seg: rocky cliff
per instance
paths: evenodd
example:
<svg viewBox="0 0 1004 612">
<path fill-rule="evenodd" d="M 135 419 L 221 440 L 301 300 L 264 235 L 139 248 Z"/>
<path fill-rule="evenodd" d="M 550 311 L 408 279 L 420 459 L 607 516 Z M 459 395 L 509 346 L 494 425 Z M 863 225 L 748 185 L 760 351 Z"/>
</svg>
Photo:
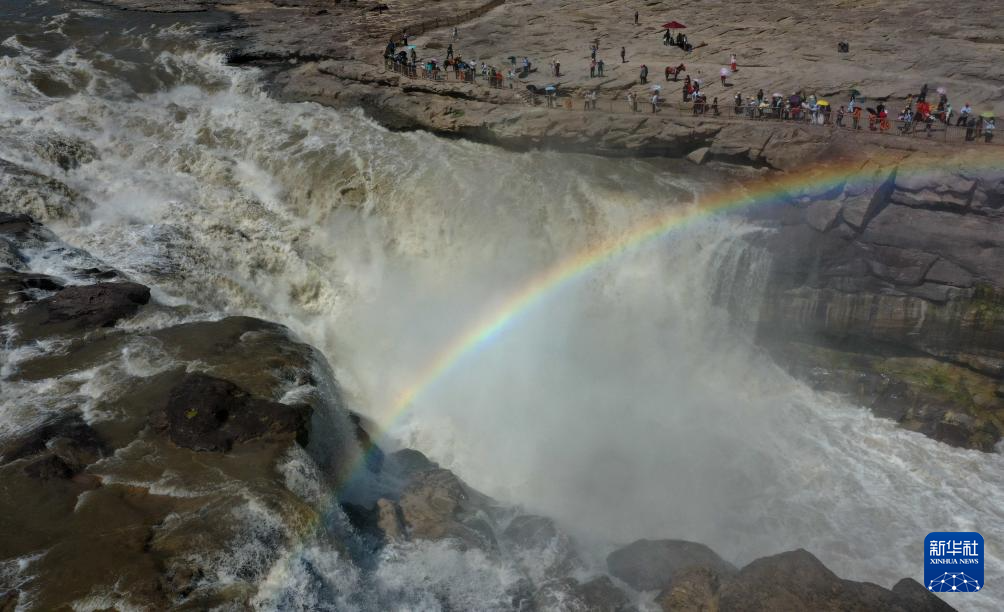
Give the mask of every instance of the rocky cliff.
<svg viewBox="0 0 1004 612">
<path fill-rule="evenodd" d="M 753 215 L 773 229 L 754 240 L 772 253 L 773 263 L 762 310 L 739 315 L 756 318 L 761 339 L 794 370 L 823 388 L 850 392 L 878 412 L 912 428 L 952 444 L 991 451 L 1004 429 L 1004 267 L 1004 174 L 988 165 L 987 158 L 975 155 L 952 158 L 912 155 L 889 161 L 862 160 L 843 179 L 814 192 L 789 194 L 785 203 Z"/>
</svg>

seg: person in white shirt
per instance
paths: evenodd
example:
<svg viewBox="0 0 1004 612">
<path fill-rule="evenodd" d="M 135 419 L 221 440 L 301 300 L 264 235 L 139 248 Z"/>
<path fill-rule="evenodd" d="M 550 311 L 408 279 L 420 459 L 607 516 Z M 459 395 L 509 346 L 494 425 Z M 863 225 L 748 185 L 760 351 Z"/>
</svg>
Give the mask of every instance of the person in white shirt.
<svg viewBox="0 0 1004 612">
<path fill-rule="evenodd" d="M 960 111 L 959 118 L 956 124 L 958 126 L 965 126 L 970 114 L 972 113 L 972 108 L 970 104 L 966 103 Z"/>
</svg>

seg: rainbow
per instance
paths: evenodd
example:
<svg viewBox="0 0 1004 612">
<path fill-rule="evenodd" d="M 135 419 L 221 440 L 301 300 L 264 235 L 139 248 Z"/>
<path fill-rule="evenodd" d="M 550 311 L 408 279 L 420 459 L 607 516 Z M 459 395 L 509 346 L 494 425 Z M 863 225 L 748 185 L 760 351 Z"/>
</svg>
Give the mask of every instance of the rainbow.
<svg viewBox="0 0 1004 612">
<path fill-rule="evenodd" d="M 586 275 L 598 265 L 709 217 L 752 207 L 785 202 L 802 195 L 816 195 L 835 192 L 848 186 L 874 184 L 877 171 L 888 173 L 900 160 L 891 159 L 881 163 L 873 159 L 865 161 L 841 162 L 826 166 L 818 166 L 806 172 L 772 176 L 711 195 L 691 206 L 675 207 L 648 219 L 627 231 L 584 249 L 558 262 L 531 278 L 516 291 L 480 317 L 429 360 L 428 365 L 416 374 L 412 382 L 397 395 L 383 423 L 376 423 L 385 433 L 414 406 L 417 399 L 431 387 L 448 376 L 458 364 L 490 344 L 522 315 L 548 295 Z M 896 166 L 897 176 L 926 174 L 954 169 L 1004 171 L 1004 155 L 988 147 L 965 161 L 941 158 L 915 163 L 907 168 Z M 361 458 L 350 472 L 354 474 L 364 462 Z"/>
</svg>

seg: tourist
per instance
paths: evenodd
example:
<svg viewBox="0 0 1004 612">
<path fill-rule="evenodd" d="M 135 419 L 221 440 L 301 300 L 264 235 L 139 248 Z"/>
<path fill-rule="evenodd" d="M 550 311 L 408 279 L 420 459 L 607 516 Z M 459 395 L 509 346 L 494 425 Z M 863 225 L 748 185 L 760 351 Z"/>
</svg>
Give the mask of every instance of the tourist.
<svg viewBox="0 0 1004 612">
<path fill-rule="evenodd" d="M 647 84 L 648 70 L 647 66 L 643 64 L 640 69 L 640 84 Z"/>
<path fill-rule="evenodd" d="M 736 55 L 733 53 L 730 58 L 730 66 L 729 66 L 732 73 L 734 73 L 738 70 L 737 66 L 737 62 Z"/>
<path fill-rule="evenodd" d="M 726 67 L 722 67 L 720 71 L 720 75 L 722 86 L 725 87 L 726 85 L 727 78 L 729 75 L 729 69 Z"/>
<path fill-rule="evenodd" d="M 718 103 L 718 98 L 714 97 L 712 102 L 711 109 L 712 112 L 714 116 L 718 116 L 720 115 Z"/>
<path fill-rule="evenodd" d="M 637 100 L 637 96 L 632 92 L 628 92 L 627 98 L 631 112 L 638 112 Z"/>
<path fill-rule="evenodd" d="M 959 126 L 966 126 L 969 118 L 972 113 L 972 108 L 968 101 L 960 111 L 959 118 L 956 125 Z"/>
<path fill-rule="evenodd" d="M 452 59 L 454 55 L 454 51 L 452 43 L 449 43 L 446 52 L 446 58 L 448 59 Z"/>
<path fill-rule="evenodd" d="M 637 11 L 635 11 L 634 16 L 634 21 L 635 25 L 638 25 L 639 21 L 639 12 Z"/>
<path fill-rule="evenodd" d="M 734 98 L 734 102 L 735 114 L 741 114 L 743 106 L 743 100 L 741 92 L 737 92 Z"/>
<path fill-rule="evenodd" d="M 965 124 L 966 129 L 965 140 L 970 141 L 974 140 L 975 136 L 976 119 L 971 113 L 966 116 L 966 120 Z"/>
<path fill-rule="evenodd" d="M 600 78 L 604 76 L 604 63 L 602 59 L 598 59 L 596 64 L 597 70 L 597 74 Z"/>
<path fill-rule="evenodd" d="M 621 60 L 622 58 L 622 63 L 626 63 L 626 51 L 625 47 L 622 46 L 620 52 Z"/>
<path fill-rule="evenodd" d="M 890 123 L 888 119 L 888 113 L 884 105 L 880 104 L 877 108 L 878 112 L 879 128 L 882 133 L 887 132 L 890 128 Z"/>
<path fill-rule="evenodd" d="M 458 39 L 458 28 L 455 26 L 453 29 L 453 39 L 456 40 Z"/>
<path fill-rule="evenodd" d="M 589 74 L 590 78 L 594 78 L 596 73 L 596 61 L 597 60 L 593 59 L 590 64 L 590 72 Z"/>
<path fill-rule="evenodd" d="M 757 102 L 758 104 L 762 103 L 765 95 L 763 89 L 759 89 L 757 95 Z"/>
<path fill-rule="evenodd" d="M 598 50 L 596 45 L 592 45 L 590 46 L 591 52 L 591 58 L 594 62 L 596 60 L 597 50 Z"/>
<path fill-rule="evenodd" d="M 905 134 L 911 131 L 914 116 L 909 106 L 904 108 L 903 112 L 899 115 L 898 120 L 902 122 L 901 132 Z"/>
<path fill-rule="evenodd" d="M 844 128 L 843 121 L 845 113 L 845 107 L 841 104 L 837 112 L 835 124 L 838 128 Z"/>
<path fill-rule="evenodd" d="M 853 129 L 857 130 L 861 130 L 860 124 L 860 120 L 862 112 L 862 109 L 860 105 L 856 105 L 853 110 L 852 115 L 852 125 Z"/>
<path fill-rule="evenodd" d="M 555 76 L 558 77 L 562 76 L 561 75 L 560 70 L 560 61 L 556 60 L 555 59 L 554 66 Z"/>
<path fill-rule="evenodd" d="M 993 136 L 993 132 L 995 128 L 995 121 L 994 117 L 985 117 L 984 120 L 983 133 L 985 141 L 987 144 L 991 143 Z"/>
<path fill-rule="evenodd" d="M 659 108 L 659 97 L 657 91 L 652 94 L 651 100 L 652 112 L 654 113 L 658 112 Z"/>
</svg>

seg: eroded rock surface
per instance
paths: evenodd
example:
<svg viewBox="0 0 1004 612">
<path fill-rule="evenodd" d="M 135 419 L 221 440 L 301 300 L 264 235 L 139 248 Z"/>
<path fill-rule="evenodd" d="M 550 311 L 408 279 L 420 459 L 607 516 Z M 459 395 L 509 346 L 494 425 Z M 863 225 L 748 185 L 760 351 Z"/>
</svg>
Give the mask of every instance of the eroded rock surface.
<svg viewBox="0 0 1004 612">
<path fill-rule="evenodd" d="M 772 260 L 761 309 L 734 314 L 755 319 L 761 339 L 792 369 L 822 388 L 849 392 L 878 412 L 909 427 L 955 445 L 991 450 L 1004 430 L 1004 401 L 994 393 L 1004 376 L 1004 239 L 1004 198 L 998 173 L 985 171 L 978 155 L 948 162 L 929 157 L 908 158 L 884 168 L 868 163 L 820 193 L 792 193 L 787 205 L 775 208 L 766 222 L 776 228 L 753 242 L 769 251 Z"/>
</svg>

